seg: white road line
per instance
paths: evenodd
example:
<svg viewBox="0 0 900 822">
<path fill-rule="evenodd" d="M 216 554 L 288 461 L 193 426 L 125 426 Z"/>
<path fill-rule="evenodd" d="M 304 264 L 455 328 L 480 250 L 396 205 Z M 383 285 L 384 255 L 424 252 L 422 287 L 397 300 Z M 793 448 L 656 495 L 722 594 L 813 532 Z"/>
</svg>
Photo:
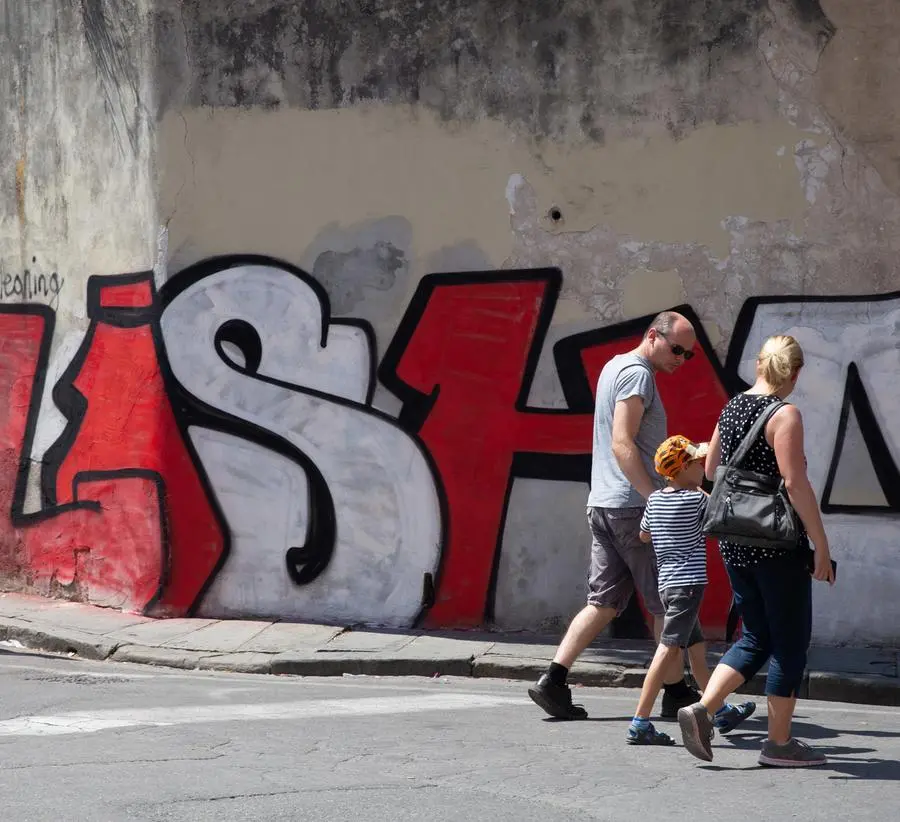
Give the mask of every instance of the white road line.
<svg viewBox="0 0 900 822">
<path fill-rule="evenodd" d="M 0 736 L 32 736 L 92 733 L 109 729 L 148 726 L 166 726 L 215 722 L 276 720 L 281 721 L 352 716 L 364 716 L 462 710 L 523 704 L 521 699 L 512 697 L 445 693 L 417 696 L 361 698 L 357 699 L 315 700 L 261 704 L 232 704 L 168 707 L 132 710 L 125 709 L 77 712 L 55 715 L 21 717 L 0 722 Z"/>
</svg>

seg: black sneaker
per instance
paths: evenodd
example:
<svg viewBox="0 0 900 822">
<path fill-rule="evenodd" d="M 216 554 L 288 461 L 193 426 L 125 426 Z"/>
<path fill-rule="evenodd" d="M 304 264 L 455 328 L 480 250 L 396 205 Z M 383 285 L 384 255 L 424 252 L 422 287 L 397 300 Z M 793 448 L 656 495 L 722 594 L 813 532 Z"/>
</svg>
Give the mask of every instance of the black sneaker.
<svg viewBox="0 0 900 822">
<path fill-rule="evenodd" d="M 670 746 L 675 745 L 675 740 L 666 733 L 657 731 L 651 722 L 647 728 L 643 730 L 639 730 L 633 725 L 629 726 L 626 742 L 632 745 L 653 745 Z"/>
<path fill-rule="evenodd" d="M 550 681 L 549 675 L 545 673 L 540 677 L 535 686 L 528 689 L 528 693 L 532 700 L 553 718 L 571 720 L 587 718 L 587 712 L 583 707 L 572 703 L 571 690 L 567 685 L 556 685 Z"/>
<path fill-rule="evenodd" d="M 700 692 L 693 688 L 687 688 L 683 695 L 678 697 L 673 697 L 669 693 L 664 691 L 660 717 L 667 719 L 673 719 L 677 718 L 679 709 L 698 703 L 701 697 Z"/>
</svg>

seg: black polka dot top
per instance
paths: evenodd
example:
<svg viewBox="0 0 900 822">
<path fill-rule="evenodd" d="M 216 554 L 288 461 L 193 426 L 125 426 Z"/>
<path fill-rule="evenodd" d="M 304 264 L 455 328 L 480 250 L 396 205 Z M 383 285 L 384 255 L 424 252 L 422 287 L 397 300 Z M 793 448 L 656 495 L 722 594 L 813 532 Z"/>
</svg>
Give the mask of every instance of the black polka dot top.
<svg viewBox="0 0 900 822">
<path fill-rule="evenodd" d="M 778 400 L 776 396 L 739 393 L 726 404 L 718 421 L 721 449 L 721 463 L 726 464 L 754 423 L 767 407 Z M 723 560 L 730 565 L 738 567 L 750 567 L 763 561 L 793 555 L 794 551 L 790 549 L 766 548 L 741 545 L 720 539 L 720 549 Z M 773 448 L 768 443 L 763 432 L 751 446 L 739 467 L 775 477 L 781 476 Z M 807 540 L 805 531 L 800 539 Z"/>
</svg>

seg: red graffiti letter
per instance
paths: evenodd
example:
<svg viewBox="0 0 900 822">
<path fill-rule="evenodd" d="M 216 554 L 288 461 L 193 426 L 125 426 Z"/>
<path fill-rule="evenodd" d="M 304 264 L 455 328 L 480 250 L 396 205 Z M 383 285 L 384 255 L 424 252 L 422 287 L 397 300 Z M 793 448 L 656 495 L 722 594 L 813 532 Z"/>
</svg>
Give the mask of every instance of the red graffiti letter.
<svg viewBox="0 0 900 822">
<path fill-rule="evenodd" d="M 436 600 L 427 617 L 430 626 L 472 626 L 483 622 L 501 529 L 514 457 L 517 453 L 579 455 L 591 451 L 591 415 L 527 408 L 527 393 L 559 287 L 560 275 L 556 269 L 506 275 L 436 275 L 423 282 L 385 358 L 381 378 L 409 403 L 403 414 L 409 419 L 417 406 L 428 414 L 418 431 L 437 464 L 446 495 L 449 524 Z"/>
</svg>

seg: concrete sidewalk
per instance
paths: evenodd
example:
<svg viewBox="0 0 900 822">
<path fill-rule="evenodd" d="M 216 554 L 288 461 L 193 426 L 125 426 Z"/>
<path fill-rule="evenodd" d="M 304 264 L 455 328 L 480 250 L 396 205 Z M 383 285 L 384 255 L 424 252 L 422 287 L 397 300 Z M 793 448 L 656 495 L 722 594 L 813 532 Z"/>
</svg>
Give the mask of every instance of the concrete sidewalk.
<svg viewBox="0 0 900 822">
<path fill-rule="evenodd" d="M 87 659 L 141 663 L 187 669 L 314 676 L 359 675 L 463 676 L 534 680 L 545 670 L 559 638 L 509 633 L 366 630 L 286 622 L 199 619 L 156 620 L 108 609 L 17 594 L 0 594 L 0 641 L 55 653 L 72 653 Z M 898 650 L 813 647 L 801 696 L 813 699 L 899 706 Z M 573 684 L 613 687 L 640 687 L 654 649 L 650 642 L 609 640 L 595 642 L 574 667 L 569 678 Z M 745 693 L 762 693 L 762 676 L 746 684 Z M 710 644 L 710 665 L 715 663 L 725 646 Z"/>
</svg>

